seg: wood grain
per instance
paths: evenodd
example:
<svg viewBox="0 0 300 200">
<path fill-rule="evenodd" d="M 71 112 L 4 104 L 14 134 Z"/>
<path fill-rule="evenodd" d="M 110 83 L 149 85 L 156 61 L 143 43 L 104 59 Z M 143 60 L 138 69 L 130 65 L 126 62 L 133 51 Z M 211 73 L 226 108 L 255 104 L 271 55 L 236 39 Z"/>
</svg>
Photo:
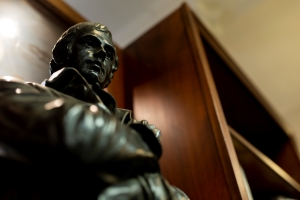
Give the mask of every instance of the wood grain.
<svg viewBox="0 0 300 200">
<path fill-rule="evenodd" d="M 217 93 L 213 89 L 213 81 L 209 73 L 209 69 L 205 58 L 204 51 L 199 49 L 200 38 L 196 35 L 187 6 L 183 7 L 168 17 L 124 50 L 125 76 L 127 101 L 125 106 L 133 108 L 136 118 L 148 120 L 162 130 L 162 142 L 164 153 L 161 161 L 162 171 L 165 177 L 173 184 L 184 190 L 191 199 L 248 199 L 241 191 L 237 181 L 239 175 L 235 173 L 233 166 L 238 164 L 228 131 L 223 125 L 226 121 L 223 116 Z"/>
</svg>

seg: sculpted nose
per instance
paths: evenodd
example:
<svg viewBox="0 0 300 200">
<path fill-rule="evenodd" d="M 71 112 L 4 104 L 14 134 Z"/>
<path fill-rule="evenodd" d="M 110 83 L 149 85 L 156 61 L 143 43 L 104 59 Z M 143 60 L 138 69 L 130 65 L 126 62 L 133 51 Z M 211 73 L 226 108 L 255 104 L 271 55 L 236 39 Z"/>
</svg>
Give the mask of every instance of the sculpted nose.
<svg viewBox="0 0 300 200">
<path fill-rule="evenodd" d="M 102 48 L 98 48 L 100 49 L 96 52 L 95 51 L 95 56 L 102 61 L 104 61 L 106 56 L 106 50 L 105 52 L 104 48 L 100 47 Z"/>
</svg>

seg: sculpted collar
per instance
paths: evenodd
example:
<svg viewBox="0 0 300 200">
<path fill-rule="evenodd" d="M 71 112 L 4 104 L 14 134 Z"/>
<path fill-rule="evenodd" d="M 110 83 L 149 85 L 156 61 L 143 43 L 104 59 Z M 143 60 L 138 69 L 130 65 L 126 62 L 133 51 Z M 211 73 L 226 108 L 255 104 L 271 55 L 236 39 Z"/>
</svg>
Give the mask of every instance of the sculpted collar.
<svg viewBox="0 0 300 200">
<path fill-rule="evenodd" d="M 86 102 L 95 104 L 102 103 L 106 106 L 111 113 L 116 114 L 116 102 L 114 98 L 110 94 L 106 92 L 101 88 L 95 85 L 91 87 L 81 74 L 74 68 L 70 67 L 66 67 L 54 73 L 49 79 L 42 82 L 42 85 L 49 87 L 58 91 L 65 94 L 69 95 L 78 99 Z"/>
</svg>

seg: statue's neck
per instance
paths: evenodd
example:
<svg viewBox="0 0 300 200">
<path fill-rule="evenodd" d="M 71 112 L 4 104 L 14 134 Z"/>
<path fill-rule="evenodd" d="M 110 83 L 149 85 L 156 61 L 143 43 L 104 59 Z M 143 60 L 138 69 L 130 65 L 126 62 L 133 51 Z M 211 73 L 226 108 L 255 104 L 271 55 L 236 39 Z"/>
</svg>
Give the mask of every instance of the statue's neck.
<svg viewBox="0 0 300 200">
<path fill-rule="evenodd" d="M 100 85 L 96 84 L 91 86 L 78 71 L 74 68 L 66 67 L 54 73 L 49 79 L 50 80 L 46 80 L 41 84 L 54 89 L 60 92 L 71 96 L 83 101 L 90 103 L 97 103 L 101 102 L 113 113 L 115 113 L 116 107 L 116 103 L 113 97 L 108 93 L 103 90 Z"/>
</svg>

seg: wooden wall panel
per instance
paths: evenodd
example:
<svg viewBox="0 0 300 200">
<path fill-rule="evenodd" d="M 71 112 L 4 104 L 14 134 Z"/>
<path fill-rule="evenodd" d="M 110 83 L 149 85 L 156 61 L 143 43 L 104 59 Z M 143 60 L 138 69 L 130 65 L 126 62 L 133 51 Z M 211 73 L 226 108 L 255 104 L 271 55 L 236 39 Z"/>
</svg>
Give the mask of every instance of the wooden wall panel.
<svg viewBox="0 0 300 200">
<path fill-rule="evenodd" d="M 0 0 L 0 20 L 7 19 L 14 21 L 17 31 L 16 37 L 7 37 L 1 34 L 0 35 L 0 76 L 13 76 L 26 81 L 40 82 L 49 77 L 49 62 L 52 56 L 52 49 L 57 40 L 61 35 L 70 25 L 63 22 L 49 11 L 34 1 L 17 0 L 13 1 Z"/>
<path fill-rule="evenodd" d="M 192 19 L 186 6 L 183 7 L 160 23 L 123 51 L 126 70 L 125 74 L 126 90 L 126 107 L 132 107 L 138 120 L 145 119 L 154 124 L 162 131 L 162 144 L 164 152 L 161 161 L 162 173 L 170 182 L 185 191 L 191 199 L 247 199 L 240 177 L 237 160 L 227 128 L 226 121 L 223 117 L 218 101 L 218 97 L 212 87 L 214 83 L 209 74 L 203 48 L 199 53 L 199 38 L 195 38 Z"/>
</svg>

